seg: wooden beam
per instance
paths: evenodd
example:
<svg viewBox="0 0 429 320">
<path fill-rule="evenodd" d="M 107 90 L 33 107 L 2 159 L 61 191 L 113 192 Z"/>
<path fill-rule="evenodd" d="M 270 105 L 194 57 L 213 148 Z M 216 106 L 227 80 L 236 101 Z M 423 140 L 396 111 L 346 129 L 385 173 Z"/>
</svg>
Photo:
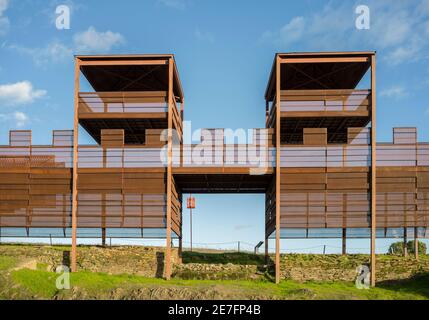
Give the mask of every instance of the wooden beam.
<svg viewBox="0 0 429 320">
<path fill-rule="evenodd" d="M 372 55 L 371 58 L 371 251 L 370 271 L 371 273 L 371 286 L 375 286 L 376 276 L 376 253 L 375 255 L 376 246 L 375 241 L 376 243 L 376 64 L 375 55 Z"/>
<path fill-rule="evenodd" d="M 73 141 L 73 159 L 72 174 L 73 172 L 72 181 L 72 238 L 71 261 L 71 271 L 76 273 L 77 269 L 77 182 L 78 178 L 77 174 L 78 170 L 78 112 L 79 96 L 80 80 L 79 82 L 80 74 L 80 59 L 75 59 L 74 99 L 74 118 Z"/>
<path fill-rule="evenodd" d="M 278 284 L 280 281 L 280 213 L 280 199 L 281 195 L 280 180 L 281 175 L 280 172 L 280 154 L 281 150 L 280 139 L 280 122 L 281 110 L 280 77 L 280 59 L 277 55 L 276 62 L 276 239 L 275 266 L 275 282 Z"/>
<path fill-rule="evenodd" d="M 280 63 L 364 63 L 369 61 L 369 57 L 342 57 L 318 58 L 315 57 L 311 58 L 280 58 Z"/>
<path fill-rule="evenodd" d="M 170 281 L 171 275 L 171 222 L 172 190 L 172 127 L 173 89 L 173 65 L 174 61 L 171 57 L 169 60 L 169 76 L 168 99 L 168 138 L 167 155 L 168 159 L 167 174 L 167 193 L 167 201 L 166 234 L 166 244 L 165 267 L 165 278 Z"/>
<path fill-rule="evenodd" d="M 83 66 L 108 66 L 135 65 L 165 65 L 168 63 L 167 60 L 106 60 L 90 61 L 80 60 L 80 65 Z"/>
</svg>

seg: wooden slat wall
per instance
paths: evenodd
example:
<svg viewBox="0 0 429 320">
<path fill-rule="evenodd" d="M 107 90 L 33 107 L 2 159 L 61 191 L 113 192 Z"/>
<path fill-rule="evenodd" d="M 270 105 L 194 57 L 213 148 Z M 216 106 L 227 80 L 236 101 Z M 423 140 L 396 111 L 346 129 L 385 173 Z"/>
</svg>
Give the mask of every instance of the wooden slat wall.
<svg viewBox="0 0 429 320">
<path fill-rule="evenodd" d="M 369 227 L 369 170 L 367 166 L 367 160 L 355 155 L 357 151 L 343 146 L 327 146 L 327 133 L 325 128 L 304 129 L 304 146 L 294 146 L 286 152 L 282 151 L 281 186 L 281 228 L 320 228 Z M 367 129 L 357 128 L 350 128 L 348 140 L 353 142 L 359 154 L 360 146 L 368 148 Z M 308 146 L 311 148 L 302 148 Z"/>
<path fill-rule="evenodd" d="M 27 146 L 27 147 L 31 146 L 32 140 L 31 142 L 32 134 L 31 130 L 11 130 L 9 133 L 9 145 L 12 146 L 18 147 L 19 146 Z"/>
<path fill-rule="evenodd" d="M 181 236 L 182 224 L 182 194 L 180 190 L 177 186 L 175 181 L 173 177 L 172 184 L 172 230 L 177 234 L 175 235 Z"/>
<path fill-rule="evenodd" d="M 102 129 L 101 132 L 101 146 L 104 147 L 123 147 L 124 145 L 124 130 L 122 129 Z"/>
<path fill-rule="evenodd" d="M 165 228 L 165 216 L 166 212 L 165 199 L 165 170 L 159 170 L 125 169 L 121 168 L 117 169 L 78 169 L 78 227 L 135 228 Z"/>
<path fill-rule="evenodd" d="M 311 150 L 298 157 L 293 167 L 281 167 L 281 227 L 319 228 L 320 227 L 369 227 L 368 173 L 367 156 L 362 156 L 368 143 L 368 130 L 364 128 L 349 128 L 349 145 L 356 149 L 349 149 L 345 146 L 311 145 Z M 71 131 L 54 131 L 52 146 L 31 146 L 31 131 L 17 131 L 11 133 L 10 146 L 0 148 L 0 226 L 29 227 L 70 227 L 71 159 Z M 93 147 L 97 152 L 96 160 L 101 164 L 94 167 L 79 167 L 78 194 L 79 204 L 78 227 L 98 227 L 165 228 L 166 196 L 165 167 L 139 167 L 143 161 L 140 156 L 133 160 L 127 156 L 128 152 L 121 152 L 122 130 L 104 132 L 103 147 Z M 410 128 L 395 130 L 394 144 L 379 144 L 377 150 L 378 154 L 377 187 L 377 225 L 381 228 L 393 228 L 407 226 L 429 226 L 429 143 L 415 143 L 416 132 Z M 174 232 L 180 233 L 181 227 L 182 194 L 173 180 L 172 189 L 172 227 Z M 275 194 L 273 184 L 266 193 L 266 230 L 273 232 Z M 143 147 L 156 155 L 158 151 Z M 304 146 L 292 146 L 297 151 Z M 78 161 L 84 161 L 86 156 L 82 156 Z M 145 152 L 144 159 L 149 159 Z"/>
<path fill-rule="evenodd" d="M 146 129 L 145 132 L 145 145 L 147 146 L 156 147 L 160 147 L 164 146 L 167 142 L 167 139 L 166 134 L 161 140 L 161 135 L 163 134 L 164 130 L 165 129 Z"/>
<path fill-rule="evenodd" d="M 141 92 L 125 91 L 123 92 L 80 92 L 78 109 L 80 115 L 90 113 L 163 113 L 167 112 L 167 96 L 165 91 L 147 91 Z"/>
<path fill-rule="evenodd" d="M 281 111 L 288 112 L 340 112 L 348 111 L 368 112 L 370 101 L 370 90 L 337 90 L 333 89 L 331 90 L 281 90 Z"/>
<path fill-rule="evenodd" d="M 73 130 L 54 130 L 53 133 L 53 143 L 52 141 L 53 146 L 61 146 L 72 147 L 73 145 Z"/>
<path fill-rule="evenodd" d="M 370 226 L 369 205 L 369 167 L 364 165 L 371 159 L 367 154 L 367 146 L 369 142 L 369 130 L 365 128 L 348 128 L 348 146 L 329 146 L 323 154 L 323 143 L 315 143 L 315 148 L 305 149 L 305 145 L 290 147 L 286 155 L 282 154 L 289 167 L 282 167 L 281 189 L 282 227 L 297 228 L 365 228 Z M 417 144 L 417 134 L 415 128 L 394 128 L 394 144 L 383 143 L 377 146 L 377 227 L 382 228 L 393 228 L 421 226 L 427 227 L 429 222 L 429 144 Z"/>
<path fill-rule="evenodd" d="M 304 128 L 303 131 L 303 141 L 304 145 L 314 145 L 323 146 L 327 145 L 327 129 L 325 128 Z"/>
<path fill-rule="evenodd" d="M 10 131 L 10 147 L 0 147 L 0 227 L 48 227 L 65 228 L 70 226 L 71 204 L 71 162 L 72 150 L 71 146 L 56 145 L 52 146 L 31 146 L 31 131 Z"/>
<path fill-rule="evenodd" d="M 265 227 L 266 233 L 265 233 L 267 236 L 271 234 L 275 229 L 276 203 L 276 199 L 275 184 L 275 180 L 273 179 L 266 193 L 265 200 Z"/>
<path fill-rule="evenodd" d="M 378 213 L 377 218 L 377 224 L 386 227 L 398 228 L 420 226 L 428 226 L 429 216 L 428 208 L 425 207 L 425 199 L 428 195 L 427 184 L 428 178 L 426 174 L 427 167 L 420 166 L 419 160 L 429 159 L 429 151 L 427 155 L 417 142 L 417 132 L 416 128 L 393 128 L 393 144 L 381 144 L 378 146 L 377 173 L 377 209 Z"/>
</svg>

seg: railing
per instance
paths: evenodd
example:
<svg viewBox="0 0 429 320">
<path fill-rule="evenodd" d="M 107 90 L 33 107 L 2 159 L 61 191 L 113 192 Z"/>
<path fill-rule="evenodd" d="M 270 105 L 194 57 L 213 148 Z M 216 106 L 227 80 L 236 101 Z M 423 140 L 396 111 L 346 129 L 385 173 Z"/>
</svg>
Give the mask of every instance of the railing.
<svg viewBox="0 0 429 320">
<path fill-rule="evenodd" d="M 370 146 L 364 145 L 339 145 L 317 146 L 281 146 L 281 167 L 363 167 L 371 165 L 371 155 Z M 377 144 L 377 167 L 412 166 L 429 166 L 429 144 L 406 145 L 388 144 Z"/>
<path fill-rule="evenodd" d="M 20 147 L 0 146 L 0 168 L 11 168 L 15 167 L 22 168 L 28 167 L 37 168 L 71 168 L 73 156 L 72 147 L 60 146 L 36 146 Z"/>
<path fill-rule="evenodd" d="M 183 145 L 182 152 L 179 146 L 173 146 L 172 153 L 172 167 L 222 167 L 273 167 L 275 164 L 275 148 L 263 146 L 249 145 L 226 145 L 214 146 L 188 145 Z M 79 146 L 78 159 L 78 168 L 159 168 L 167 166 L 166 152 L 166 148 L 157 148 L 126 146 L 122 147 L 103 148 L 99 146 Z"/>
<path fill-rule="evenodd" d="M 356 111 L 361 111 L 366 112 L 369 110 L 370 100 L 370 90 L 281 90 L 281 112 L 333 112 Z"/>
<path fill-rule="evenodd" d="M 166 92 L 162 92 L 158 91 L 154 92 L 146 91 L 148 92 L 79 92 L 79 114 L 90 113 L 161 113 L 168 112 L 168 106 Z"/>
</svg>

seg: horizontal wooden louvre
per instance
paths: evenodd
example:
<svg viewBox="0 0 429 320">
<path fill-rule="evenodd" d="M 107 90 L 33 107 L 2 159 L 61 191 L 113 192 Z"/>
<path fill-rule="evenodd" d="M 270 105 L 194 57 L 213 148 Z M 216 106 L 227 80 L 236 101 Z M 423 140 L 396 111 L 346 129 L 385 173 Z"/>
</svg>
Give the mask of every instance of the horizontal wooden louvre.
<svg viewBox="0 0 429 320">
<path fill-rule="evenodd" d="M 304 128 L 303 131 L 303 139 L 304 145 L 315 145 L 322 146 L 327 145 L 327 129 L 325 128 Z"/>
<path fill-rule="evenodd" d="M 370 129 L 368 128 L 355 128 L 349 127 L 347 130 L 347 142 L 348 144 L 357 145 L 369 145 L 371 141 L 370 140 Z"/>
<path fill-rule="evenodd" d="M 327 112 L 356 111 L 368 112 L 370 101 L 370 92 L 367 90 L 281 90 L 281 111 L 288 112 Z"/>
<path fill-rule="evenodd" d="M 413 145 L 417 143 L 417 129 L 415 128 L 393 128 L 393 143 L 396 144 L 413 144 Z"/>
<path fill-rule="evenodd" d="M 167 138 L 166 133 L 168 132 L 164 129 L 146 129 L 145 132 L 145 144 L 148 146 L 157 147 L 164 146 L 167 142 Z"/>
<path fill-rule="evenodd" d="M 9 144 L 10 146 L 19 147 L 27 147 L 31 146 L 31 140 L 32 134 L 31 130 L 11 130 L 9 134 Z"/>
<path fill-rule="evenodd" d="M 126 91 L 122 92 L 79 92 L 79 104 L 78 109 L 80 115 L 94 113 L 164 113 L 168 111 L 166 92 L 160 91 L 147 91 L 143 92 L 131 91 Z"/>
<path fill-rule="evenodd" d="M 101 132 L 101 145 L 104 147 L 123 147 L 124 145 L 124 130 L 122 129 L 102 129 Z"/>
<path fill-rule="evenodd" d="M 54 130 L 53 133 L 53 143 L 52 141 L 53 146 L 60 146 L 69 147 L 73 146 L 73 130 Z"/>
</svg>

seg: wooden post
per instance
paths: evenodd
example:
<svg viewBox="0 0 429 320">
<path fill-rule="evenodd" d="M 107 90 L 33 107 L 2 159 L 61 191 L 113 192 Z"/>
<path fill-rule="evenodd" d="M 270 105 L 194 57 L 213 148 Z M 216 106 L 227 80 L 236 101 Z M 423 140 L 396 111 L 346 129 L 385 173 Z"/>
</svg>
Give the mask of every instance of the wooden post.
<svg viewBox="0 0 429 320">
<path fill-rule="evenodd" d="M 376 253 L 375 255 L 376 246 L 375 241 L 376 243 L 376 66 L 375 53 L 371 57 L 371 248 L 370 250 L 371 254 L 371 258 L 370 264 L 371 268 L 371 286 L 375 286 L 376 262 Z"/>
<path fill-rule="evenodd" d="M 178 250 L 179 260 L 181 264 L 182 262 L 182 253 L 183 249 L 182 240 L 182 234 L 179 238 L 179 245 Z"/>
<path fill-rule="evenodd" d="M 265 237 L 265 264 L 268 264 L 269 260 L 269 249 L 268 245 L 269 245 L 268 241 L 268 237 Z"/>
<path fill-rule="evenodd" d="M 415 242 L 414 243 L 415 258 L 418 262 L 419 260 L 419 254 L 418 250 L 419 245 L 418 236 L 418 227 L 415 227 L 414 230 L 414 238 Z"/>
<path fill-rule="evenodd" d="M 281 108 L 280 104 L 281 100 L 280 89 L 280 61 L 278 55 L 276 58 L 276 234 L 275 271 L 275 282 L 278 284 L 280 281 L 280 212 L 280 199 L 281 195 L 280 184 L 280 145 L 280 126 Z"/>
<path fill-rule="evenodd" d="M 407 237 L 407 229 L 405 226 L 403 229 L 404 236 L 403 234 L 403 253 L 404 257 L 407 257 L 408 255 L 407 240 L 408 242 Z"/>
<path fill-rule="evenodd" d="M 166 229 L 166 243 L 165 266 L 165 278 L 170 281 L 171 275 L 171 222 L 172 190 L 172 136 L 172 127 L 173 87 L 173 59 L 169 57 L 169 71 L 168 94 L 168 126 L 167 133 L 168 131 L 167 162 L 168 160 L 167 169 L 167 181 L 166 185 L 167 187 L 166 194 L 167 200 L 166 202 L 167 206 Z"/>
<path fill-rule="evenodd" d="M 343 228 L 342 231 L 342 255 L 346 255 L 346 228 Z"/>
<path fill-rule="evenodd" d="M 104 226 L 102 229 L 102 246 L 105 247 L 106 245 L 106 229 Z"/>
<path fill-rule="evenodd" d="M 80 60 L 76 57 L 75 63 L 74 104 L 74 119 L 73 142 L 73 151 L 72 182 L 72 238 L 71 261 L 71 271 L 76 273 L 77 269 L 77 214 L 77 183 L 78 175 L 77 177 L 78 163 L 78 109 L 79 97 L 80 83 L 79 79 L 80 75 Z"/>
</svg>

